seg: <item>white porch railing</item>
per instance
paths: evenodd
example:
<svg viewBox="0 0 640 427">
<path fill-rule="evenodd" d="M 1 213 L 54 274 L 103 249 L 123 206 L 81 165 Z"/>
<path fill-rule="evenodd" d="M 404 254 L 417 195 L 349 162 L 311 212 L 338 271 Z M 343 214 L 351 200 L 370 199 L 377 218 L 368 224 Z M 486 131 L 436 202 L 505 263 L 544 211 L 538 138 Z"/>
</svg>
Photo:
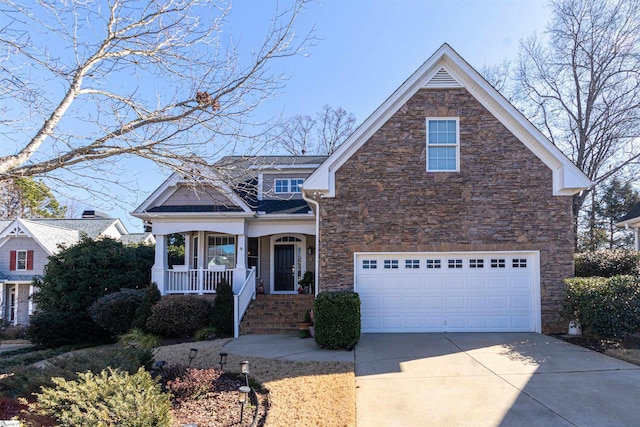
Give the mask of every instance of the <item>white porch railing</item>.
<svg viewBox="0 0 640 427">
<path fill-rule="evenodd" d="M 239 276 L 240 279 L 244 278 L 244 274 L 236 274 L 236 270 L 231 269 L 220 271 L 216 271 L 205 269 L 190 269 L 186 270 L 166 270 L 164 290 L 166 294 L 212 294 L 216 292 L 217 284 L 223 279 L 233 287 L 234 275 Z"/>
<path fill-rule="evenodd" d="M 256 298 L 255 271 L 256 271 L 255 266 L 249 270 L 249 273 L 241 288 L 236 292 L 234 291 L 234 338 L 238 338 L 239 336 L 240 323 L 251 301 Z"/>
</svg>

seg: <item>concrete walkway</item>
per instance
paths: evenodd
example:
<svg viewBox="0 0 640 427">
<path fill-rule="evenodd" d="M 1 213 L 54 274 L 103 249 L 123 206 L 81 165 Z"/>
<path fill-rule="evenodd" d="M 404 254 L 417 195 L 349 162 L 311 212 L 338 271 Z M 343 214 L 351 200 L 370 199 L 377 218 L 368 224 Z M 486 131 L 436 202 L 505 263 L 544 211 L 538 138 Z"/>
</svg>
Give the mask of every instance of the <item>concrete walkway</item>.
<svg viewBox="0 0 640 427">
<path fill-rule="evenodd" d="M 280 335 L 243 335 L 225 344 L 224 348 L 233 353 L 248 356 L 295 361 L 325 361 L 354 362 L 354 351 L 349 352 L 345 350 L 337 350 L 333 351 L 320 349 L 313 338 L 300 338 L 296 336 Z"/>
<path fill-rule="evenodd" d="M 543 335 L 531 333 L 458 333 L 454 334 L 364 334 L 355 349 L 357 425 L 365 427 L 386 426 L 623 426 L 638 425 L 638 397 L 640 393 L 640 367 Z"/>
</svg>

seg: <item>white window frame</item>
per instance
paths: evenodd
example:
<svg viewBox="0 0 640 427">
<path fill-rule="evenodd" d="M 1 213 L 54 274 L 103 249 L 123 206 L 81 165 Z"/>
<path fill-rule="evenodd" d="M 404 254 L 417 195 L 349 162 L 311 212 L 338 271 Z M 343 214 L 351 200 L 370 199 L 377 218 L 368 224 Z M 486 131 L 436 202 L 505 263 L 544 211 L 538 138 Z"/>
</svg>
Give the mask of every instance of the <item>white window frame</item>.
<svg viewBox="0 0 640 427">
<path fill-rule="evenodd" d="M 277 194 L 285 194 L 289 193 L 289 180 L 287 179 L 283 179 L 277 178 L 279 179 L 274 179 L 274 193 Z M 286 188 L 284 192 L 278 189 L 278 184 L 281 183 L 281 185 L 285 185 Z"/>
<path fill-rule="evenodd" d="M 426 168 L 427 172 L 460 172 L 460 128 L 459 117 L 427 117 L 426 120 Z M 455 121 L 456 127 L 456 140 L 455 144 L 430 144 L 429 137 L 429 124 L 433 121 Z M 429 152 L 431 147 L 435 148 L 440 147 L 438 148 L 455 147 L 455 169 L 438 169 L 429 167 Z"/>
<path fill-rule="evenodd" d="M 289 189 L 291 193 L 301 193 L 301 188 L 299 187 L 303 184 L 304 180 L 305 179 L 299 178 L 292 178 L 294 179 L 290 179 L 289 185 Z M 296 189 L 294 192 L 294 184 Z"/>
<path fill-rule="evenodd" d="M 16 250 L 16 259 L 15 261 L 16 271 L 27 271 L 28 263 L 28 251 L 26 250 Z M 22 254 L 24 255 L 24 259 L 22 261 L 20 258 L 21 253 Z M 23 268 L 20 268 L 20 263 L 23 262 Z"/>
</svg>

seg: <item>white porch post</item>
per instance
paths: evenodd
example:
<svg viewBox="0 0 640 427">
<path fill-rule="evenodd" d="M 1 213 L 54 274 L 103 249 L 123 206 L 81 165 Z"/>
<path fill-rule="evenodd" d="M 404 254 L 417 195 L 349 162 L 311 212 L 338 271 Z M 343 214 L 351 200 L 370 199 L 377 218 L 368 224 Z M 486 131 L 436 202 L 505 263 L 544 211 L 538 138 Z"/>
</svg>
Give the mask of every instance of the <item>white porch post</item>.
<svg viewBox="0 0 640 427">
<path fill-rule="evenodd" d="M 246 261 L 247 253 L 246 255 L 247 241 L 247 234 L 242 234 L 237 236 L 237 246 L 236 263 L 236 267 L 233 273 L 234 274 L 233 281 L 233 288 L 234 294 L 237 294 L 241 289 L 246 279 Z"/>
<path fill-rule="evenodd" d="M 204 280 L 205 272 L 208 268 L 208 254 L 207 249 L 208 243 L 206 240 L 206 236 L 204 231 L 198 231 L 198 246 L 199 244 L 198 253 L 198 266 L 193 267 L 198 269 L 198 288 L 200 295 L 203 291 L 204 287 Z"/>
<path fill-rule="evenodd" d="M 156 283 L 161 294 L 165 296 L 165 272 L 168 268 L 167 241 L 166 235 L 158 234 L 154 237 L 156 238 L 155 255 L 155 262 L 152 268 L 152 281 Z"/>
<path fill-rule="evenodd" d="M 184 247 L 184 263 L 188 269 L 191 265 L 192 254 L 191 253 L 191 235 L 186 233 L 185 237 L 184 242 L 185 249 Z"/>
<path fill-rule="evenodd" d="M 640 251 L 640 227 L 636 228 L 635 229 L 635 249 L 636 251 Z"/>
<path fill-rule="evenodd" d="M 0 320 L 4 320 L 5 315 L 6 311 L 5 304 L 6 298 L 6 288 L 4 283 L 0 283 Z"/>
</svg>

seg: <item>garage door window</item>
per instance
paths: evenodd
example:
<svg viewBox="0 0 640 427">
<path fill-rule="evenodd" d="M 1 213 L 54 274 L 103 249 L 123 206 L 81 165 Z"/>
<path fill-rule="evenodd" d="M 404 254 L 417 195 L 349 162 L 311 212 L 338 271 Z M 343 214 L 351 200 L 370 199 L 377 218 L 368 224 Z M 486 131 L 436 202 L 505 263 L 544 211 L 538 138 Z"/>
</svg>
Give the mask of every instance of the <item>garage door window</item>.
<svg viewBox="0 0 640 427">
<path fill-rule="evenodd" d="M 362 268 L 365 269 L 377 269 L 377 260 L 363 260 Z"/>
<path fill-rule="evenodd" d="M 515 268 L 526 268 L 527 266 L 527 260 L 525 259 L 512 259 L 512 267 Z"/>
<path fill-rule="evenodd" d="M 406 260 L 405 263 L 405 268 L 410 269 L 419 269 L 420 267 L 420 261 L 418 260 Z"/>
<path fill-rule="evenodd" d="M 448 268 L 451 269 L 462 269 L 463 267 L 463 261 L 460 259 L 454 259 L 456 260 L 451 259 L 449 260 L 448 261 Z"/>
<path fill-rule="evenodd" d="M 384 260 L 384 268 L 387 269 L 398 269 L 398 260 Z"/>
<path fill-rule="evenodd" d="M 429 269 L 437 269 L 441 268 L 441 260 L 427 259 L 426 262 L 426 268 Z"/>
<path fill-rule="evenodd" d="M 491 259 L 491 268 L 505 268 L 505 259 Z"/>
<path fill-rule="evenodd" d="M 482 259 L 471 259 L 469 262 L 469 267 L 472 268 L 483 268 L 484 266 L 484 260 Z"/>
</svg>

